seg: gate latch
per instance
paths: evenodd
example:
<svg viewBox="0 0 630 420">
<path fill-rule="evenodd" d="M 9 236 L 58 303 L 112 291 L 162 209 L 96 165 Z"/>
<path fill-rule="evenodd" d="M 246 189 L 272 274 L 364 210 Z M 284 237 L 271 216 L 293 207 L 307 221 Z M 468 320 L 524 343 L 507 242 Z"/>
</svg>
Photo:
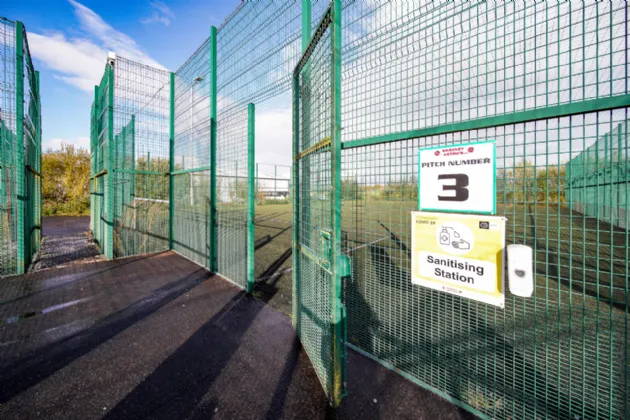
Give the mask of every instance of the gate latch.
<svg viewBox="0 0 630 420">
<path fill-rule="evenodd" d="M 337 269 L 339 273 L 341 278 L 351 277 L 351 261 L 348 255 L 338 255 L 337 258 Z"/>
<path fill-rule="evenodd" d="M 321 266 L 327 270 L 331 270 L 332 250 L 332 233 L 328 230 L 320 229 L 320 253 L 319 257 Z M 337 255 L 336 257 L 337 271 L 342 278 L 351 276 L 351 259 L 346 255 Z"/>
<path fill-rule="evenodd" d="M 327 230 L 321 229 L 320 232 L 320 253 L 319 257 L 321 266 L 326 270 L 330 270 L 331 266 L 332 246 L 332 236 L 331 232 Z"/>
</svg>

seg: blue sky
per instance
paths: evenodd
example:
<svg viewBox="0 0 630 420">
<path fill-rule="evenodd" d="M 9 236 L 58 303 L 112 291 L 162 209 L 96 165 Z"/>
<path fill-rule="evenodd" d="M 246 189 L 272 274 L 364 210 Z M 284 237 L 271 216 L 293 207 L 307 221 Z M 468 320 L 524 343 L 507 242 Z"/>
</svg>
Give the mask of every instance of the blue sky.
<svg viewBox="0 0 630 420">
<path fill-rule="evenodd" d="M 40 82 L 42 91 L 43 149 L 58 148 L 62 142 L 89 148 L 90 107 L 93 100 L 94 85 L 100 82 L 108 50 L 127 58 L 175 71 L 201 44 L 208 36 L 212 25 L 218 26 L 239 4 L 241 0 L 179 0 L 175 1 L 141 0 L 80 1 L 70 0 L 11 0 L 2 6 L 1 13 L 8 19 L 21 21 L 25 24 L 36 69 L 40 71 Z"/>
</svg>

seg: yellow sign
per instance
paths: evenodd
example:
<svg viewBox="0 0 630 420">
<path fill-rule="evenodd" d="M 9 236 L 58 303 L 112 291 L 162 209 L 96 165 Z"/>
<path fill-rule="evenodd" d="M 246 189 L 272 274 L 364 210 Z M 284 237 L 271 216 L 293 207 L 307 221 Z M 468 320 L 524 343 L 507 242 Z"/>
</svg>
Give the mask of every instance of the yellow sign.
<svg viewBox="0 0 630 420">
<path fill-rule="evenodd" d="M 412 283 L 494 305 L 504 307 L 504 269 L 505 217 L 424 212 L 412 212 Z"/>
</svg>

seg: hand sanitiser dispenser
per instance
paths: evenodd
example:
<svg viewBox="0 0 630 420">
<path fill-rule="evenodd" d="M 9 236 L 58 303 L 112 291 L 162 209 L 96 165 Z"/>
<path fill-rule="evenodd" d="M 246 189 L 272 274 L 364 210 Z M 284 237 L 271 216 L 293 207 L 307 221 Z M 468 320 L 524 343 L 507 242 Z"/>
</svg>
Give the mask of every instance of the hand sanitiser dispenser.
<svg viewBox="0 0 630 420">
<path fill-rule="evenodd" d="M 518 244 L 512 244 L 507 246 L 508 271 L 509 289 L 512 294 L 523 297 L 531 297 L 534 291 L 533 274 L 533 249 L 529 246 Z"/>
</svg>

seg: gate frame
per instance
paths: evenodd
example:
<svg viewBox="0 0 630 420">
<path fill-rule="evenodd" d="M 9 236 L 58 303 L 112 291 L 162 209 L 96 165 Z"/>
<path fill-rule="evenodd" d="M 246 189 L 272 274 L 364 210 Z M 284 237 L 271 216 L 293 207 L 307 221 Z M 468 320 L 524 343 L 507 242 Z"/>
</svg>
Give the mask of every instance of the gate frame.
<svg viewBox="0 0 630 420">
<path fill-rule="evenodd" d="M 302 41 L 303 53 L 293 72 L 293 201 L 293 268 L 294 298 L 293 303 L 294 323 L 298 336 L 301 336 L 300 310 L 301 306 L 299 290 L 301 279 L 298 253 L 302 252 L 299 242 L 300 220 L 299 207 L 299 161 L 306 155 L 330 148 L 331 156 L 331 182 L 333 190 L 330 197 L 331 227 L 331 256 L 330 260 L 331 282 L 330 298 L 331 306 L 331 316 L 330 325 L 332 336 L 332 373 L 330 389 L 322 383 L 333 407 L 339 406 L 346 393 L 346 312 L 342 302 L 342 278 L 349 275 L 349 264 L 346 257 L 341 252 L 341 75 L 341 54 L 342 38 L 341 15 L 341 0 L 333 0 L 323 16 L 312 39 L 310 35 L 311 14 L 310 1 L 303 0 L 302 29 Z M 300 118 L 299 97 L 300 85 L 299 80 L 301 70 L 307 65 L 313 51 L 321 40 L 321 36 L 329 27 L 331 31 L 331 43 L 332 61 L 330 70 L 332 98 L 331 109 L 331 140 L 325 140 L 300 152 L 300 134 L 299 130 Z"/>
</svg>

